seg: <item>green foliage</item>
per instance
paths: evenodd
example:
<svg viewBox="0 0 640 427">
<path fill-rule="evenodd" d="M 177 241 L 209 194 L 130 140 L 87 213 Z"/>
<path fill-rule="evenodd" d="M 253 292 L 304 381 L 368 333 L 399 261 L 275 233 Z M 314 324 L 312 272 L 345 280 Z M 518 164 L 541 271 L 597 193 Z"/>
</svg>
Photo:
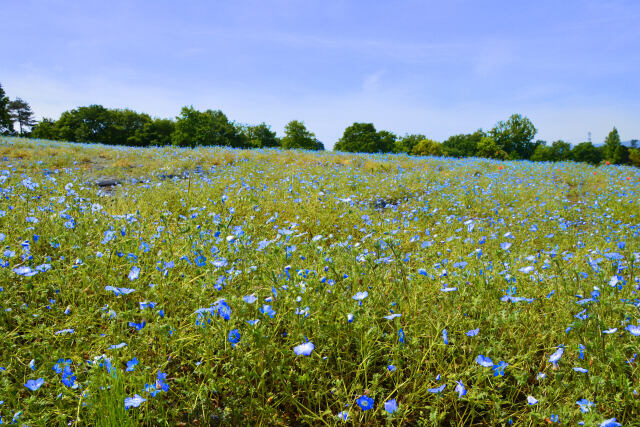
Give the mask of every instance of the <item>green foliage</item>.
<svg viewBox="0 0 640 427">
<path fill-rule="evenodd" d="M 306 127 L 302 121 L 292 120 L 285 127 L 285 135 L 281 141 L 282 147 L 286 149 L 296 149 L 317 150 L 318 148 L 317 140 L 314 133 L 308 131 Z"/>
<path fill-rule="evenodd" d="M 8 107 L 9 113 L 13 122 L 18 122 L 19 134 L 21 135 L 25 135 L 28 129 L 32 128 L 36 124 L 33 113 L 29 104 L 25 101 L 20 98 L 16 98 L 16 99 L 9 102 Z"/>
<path fill-rule="evenodd" d="M 509 154 L 503 150 L 501 145 L 500 145 L 491 137 L 481 137 L 477 147 L 477 156 L 480 157 L 490 158 L 494 159 L 505 160 L 509 158 Z"/>
<path fill-rule="evenodd" d="M 252 126 L 246 126 L 243 130 L 250 147 L 261 148 L 271 148 L 280 146 L 280 141 L 276 136 L 276 132 L 271 131 L 270 127 L 264 123 Z"/>
<path fill-rule="evenodd" d="M 63 139 L 59 136 L 56 121 L 52 119 L 48 118 L 43 118 L 41 121 L 34 125 L 31 132 L 31 136 L 34 138 L 54 140 L 59 140 Z"/>
<path fill-rule="evenodd" d="M 172 136 L 173 144 L 182 147 L 212 146 L 244 147 L 247 145 L 245 136 L 242 133 L 241 129 L 230 122 L 222 111 L 218 110 L 208 110 L 201 112 L 191 107 L 182 107 L 181 115 L 177 117 L 175 131 Z"/>
<path fill-rule="evenodd" d="M 346 128 L 341 139 L 335 145 L 334 150 L 346 152 L 354 152 L 375 153 L 392 152 L 396 141 L 396 137 L 393 133 L 386 131 L 377 131 L 372 123 L 354 123 Z"/>
<path fill-rule="evenodd" d="M 575 146 L 574 146 L 571 152 L 571 159 L 578 162 L 583 162 L 592 164 L 596 164 L 600 163 L 603 159 L 603 151 L 597 147 L 596 147 L 590 142 L 583 142 Z"/>
<path fill-rule="evenodd" d="M 393 152 L 398 153 L 403 153 L 410 154 L 414 146 L 418 144 L 422 140 L 426 139 L 426 136 L 421 134 L 406 134 L 401 138 L 397 139 L 394 145 Z"/>
<path fill-rule="evenodd" d="M 10 101 L 5 92 L 1 84 L 0 85 L 0 134 L 5 135 L 13 133 L 13 121 L 9 109 L 9 105 Z"/>
<path fill-rule="evenodd" d="M 533 161 L 565 161 L 571 159 L 572 153 L 572 148 L 570 144 L 561 140 L 558 140 L 553 142 L 551 146 L 547 146 L 545 141 L 536 141 L 536 147 L 530 159 Z"/>
<path fill-rule="evenodd" d="M 145 121 L 140 128 L 136 129 L 134 135 L 127 139 L 128 144 L 130 145 L 142 147 L 149 146 L 164 146 L 172 144 L 172 135 L 175 130 L 176 123 L 172 120 L 166 119 L 152 119 L 149 121 Z"/>
<path fill-rule="evenodd" d="M 629 151 L 629 160 L 630 162 L 633 166 L 640 167 L 640 150 L 635 148 L 630 148 Z"/>
<path fill-rule="evenodd" d="M 620 156 L 624 154 L 620 151 L 621 143 L 620 137 L 617 129 L 614 127 L 612 131 L 608 134 L 605 140 L 603 149 L 604 159 L 614 164 L 618 164 L 621 159 Z"/>
<path fill-rule="evenodd" d="M 512 114 L 507 121 L 499 121 L 489 133 L 496 143 L 500 150 L 505 152 L 513 159 L 527 159 L 531 157 L 536 147 L 533 139 L 537 131 L 533 124 L 529 119 L 518 114 Z"/>
<path fill-rule="evenodd" d="M 460 158 L 478 156 L 478 146 L 482 138 L 487 135 L 480 129 L 472 134 L 462 134 L 454 135 L 450 137 L 442 143 L 442 150 L 445 156 Z"/>
<path fill-rule="evenodd" d="M 418 156 L 441 156 L 443 151 L 440 143 L 436 141 L 429 139 L 423 139 L 414 146 L 410 154 Z"/>
</svg>

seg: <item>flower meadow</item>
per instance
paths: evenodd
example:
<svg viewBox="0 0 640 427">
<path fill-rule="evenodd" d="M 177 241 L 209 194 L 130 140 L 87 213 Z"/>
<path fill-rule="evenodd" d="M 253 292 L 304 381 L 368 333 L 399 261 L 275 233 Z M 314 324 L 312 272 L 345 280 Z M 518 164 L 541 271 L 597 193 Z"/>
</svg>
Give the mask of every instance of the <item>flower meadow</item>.
<svg viewBox="0 0 640 427">
<path fill-rule="evenodd" d="M 640 171 L 629 167 L 567 163 L 500 162 L 488 160 L 268 150 L 130 148 L 0 138 L 0 422 L 30 425 L 216 425 L 351 425 L 637 425 L 640 418 L 639 346 Z M 108 177 L 113 185 L 96 185 Z"/>
</svg>

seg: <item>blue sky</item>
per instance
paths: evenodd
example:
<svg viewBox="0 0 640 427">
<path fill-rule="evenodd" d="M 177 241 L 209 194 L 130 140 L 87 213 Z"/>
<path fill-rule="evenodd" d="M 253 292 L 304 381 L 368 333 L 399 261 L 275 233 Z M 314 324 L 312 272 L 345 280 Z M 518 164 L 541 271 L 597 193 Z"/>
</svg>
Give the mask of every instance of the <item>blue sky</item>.
<svg viewBox="0 0 640 427">
<path fill-rule="evenodd" d="M 161 117 L 175 117 L 183 105 L 223 110 L 230 119 L 244 123 L 266 122 L 281 135 L 285 124 L 292 119 L 302 120 L 329 149 L 345 130 L 352 122 L 373 122 L 377 128 L 400 133 L 421 133 L 440 141 L 453 134 L 488 129 L 514 112 L 528 116 L 539 130 L 537 138 L 577 143 L 586 140 L 590 130 L 594 142 L 601 142 L 614 125 L 624 140 L 640 137 L 640 2 L 636 1 L 432 1 L 173 1 L 55 1 L 3 0 L 0 18 L 0 81 L 10 97 L 20 96 L 31 104 L 38 117 L 58 117 L 61 112 L 81 105 L 100 104 L 115 108 L 129 108 Z"/>
</svg>

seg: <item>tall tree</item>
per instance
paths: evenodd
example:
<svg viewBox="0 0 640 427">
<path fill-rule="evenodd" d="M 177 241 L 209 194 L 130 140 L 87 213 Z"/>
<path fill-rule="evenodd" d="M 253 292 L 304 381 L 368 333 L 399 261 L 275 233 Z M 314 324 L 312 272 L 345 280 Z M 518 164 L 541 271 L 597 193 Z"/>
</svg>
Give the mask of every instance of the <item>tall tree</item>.
<svg viewBox="0 0 640 427">
<path fill-rule="evenodd" d="M 619 135 L 618 130 L 614 127 L 612 131 L 609 133 L 605 139 L 604 146 L 603 150 L 605 159 L 612 163 L 617 164 L 623 163 L 622 162 L 624 155 L 623 151 L 620 147 L 622 146 Z"/>
<path fill-rule="evenodd" d="M 438 156 L 442 155 L 441 143 L 430 139 L 424 139 L 417 143 L 413 148 L 410 154 L 418 156 Z"/>
<path fill-rule="evenodd" d="M 34 118 L 34 114 L 29 104 L 25 101 L 20 98 L 16 98 L 15 100 L 9 102 L 8 108 L 11 118 L 13 122 L 17 122 L 20 130 L 20 135 L 24 135 L 28 129 L 30 130 L 36 123 Z"/>
<path fill-rule="evenodd" d="M 9 110 L 9 105 L 10 101 L 0 83 L 0 134 L 8 134 L 13 133 L 13 123 Z"/>
<path fill-rule="evenodd" d="M 405 153 L 409 154 L 416 145 L 421 141 L 426 139 L 426 136 L 421 134 L 406 134 L 401 138 L 400 138 L 395 142 L 393 151 L 397 153 Z"/>
<path fill-rule="evenodd" d="M 518 114 L 512 114 L 507 121 L 499 121 L 489 133 L 499 148 L 508 154 L 512 159 L 528 159 L 533 153 L 536 147 L 533 139 L 537 131 L 533 124 L 529 119 Z"/>
<path fill-rule="evenodd" d="M 300 149 L 315 150 L 318 148 L 317 141 L 315 134 L 307 130 L 303 122 L 296 120 L 291 120 L 285 127 L 285 135 L 282 139 L 282 147 L 286 149 Z"/>
</svg>

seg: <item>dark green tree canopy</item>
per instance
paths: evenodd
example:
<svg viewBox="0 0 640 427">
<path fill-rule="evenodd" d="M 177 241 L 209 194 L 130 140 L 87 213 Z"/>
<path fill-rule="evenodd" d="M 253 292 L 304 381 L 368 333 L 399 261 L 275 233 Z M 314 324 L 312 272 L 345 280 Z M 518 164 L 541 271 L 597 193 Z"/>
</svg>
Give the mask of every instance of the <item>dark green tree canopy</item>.
<svg viewBox="0 0 640 427">
<path fill-rule="evenodd" d="M 384 152 L 391 152 L 394 148 L 396 137 L 393 133 L 386 131 L 377 131 L 372 123 L 354 123 L 345 129 L 343 136 L 336 144 L 334 148 L 336 151 L 373 153 Z"/>
<path fill-rule="evenodd" d="M 590 142 L 583 142 L 573 147 L 571 154 L 572 160 L 580 162 L 584 162 L 593 164 L 597 164 L 601 162 L 603 158 L 603 151 L 597 147 L 596 147 Z"/>
<path fill-rule="evenodd" d="M 285 136 L 281 139 L 282 147 L 286 149 L 298 149 L 317 150 L 317 140 L 314 133 L 308 131 L 306 127 L 302 121 L 292 120 L 285 127 Z"/>
<path fill-rule="evenodd" d="M 395 143 L 393 151 L 397 153 L 405 153 L 410 154 L 413 148 L 421 141 L 427 139 L 425 135 L 419 134 L 406 134 L 403 137 L 398 139 Z"/>
<path fill-rule="evenodd" d="M 0 134 L 9 134 L 13 132 L 13 121 L 10 114 L 9 109 L 9 105 L 10 101 L 0 83 Z"/>
<path fill-rule="evenodd" d="M 57 140 L 61 139 L 58 134 L 55 120 L 48 118 L 44 118 L 32 128 L 32 137 L 42 139 Z"/>
<path fill-rule="evenodd" d="M 451 157 L 461 158 L 462 157 L 472 157 L 477 155 L 478 145 L 483 137 L 487 135 L 480 129 L 471 134 L 463 134 L 453 135 L 443 142 L 441 148 L 444 155 Z"/>
<path fill-rule="evenodd" d="M 529 119 L 518 114 L 513 114 L 508 120 L 498 122 L 489 134 L 494 140 L 499 148 L 506 153 L 513 159 L 526 159 L 530 158 L 534 151 L 536 146 L 533 140 L 537 131 L 533 124 Z"/>
<path fill-rule="evenodd" d="M 250 147 L 262 148 L 269 147 L 276 147 L 280 146 L 280 141 L 276 136 L 276 132 L 272 131 L 268 125 L 264 123 L 252 126 L 246 126 L 243 130 Z"/>
<path fill-rule="evenodd" d="M 208 110 L 201 112 L 191 107 L 182 107 L 181 115 L 177 117 L 175 131 L 172 136 L 172 140 L 175 145 L 186 147 L 205 146 L 224 146 L 241 148 L 246 146 L 246 138 L 242 133 L 240 127 L 230 122 L 225 114 L 219 110 Z"/>
</svg>

